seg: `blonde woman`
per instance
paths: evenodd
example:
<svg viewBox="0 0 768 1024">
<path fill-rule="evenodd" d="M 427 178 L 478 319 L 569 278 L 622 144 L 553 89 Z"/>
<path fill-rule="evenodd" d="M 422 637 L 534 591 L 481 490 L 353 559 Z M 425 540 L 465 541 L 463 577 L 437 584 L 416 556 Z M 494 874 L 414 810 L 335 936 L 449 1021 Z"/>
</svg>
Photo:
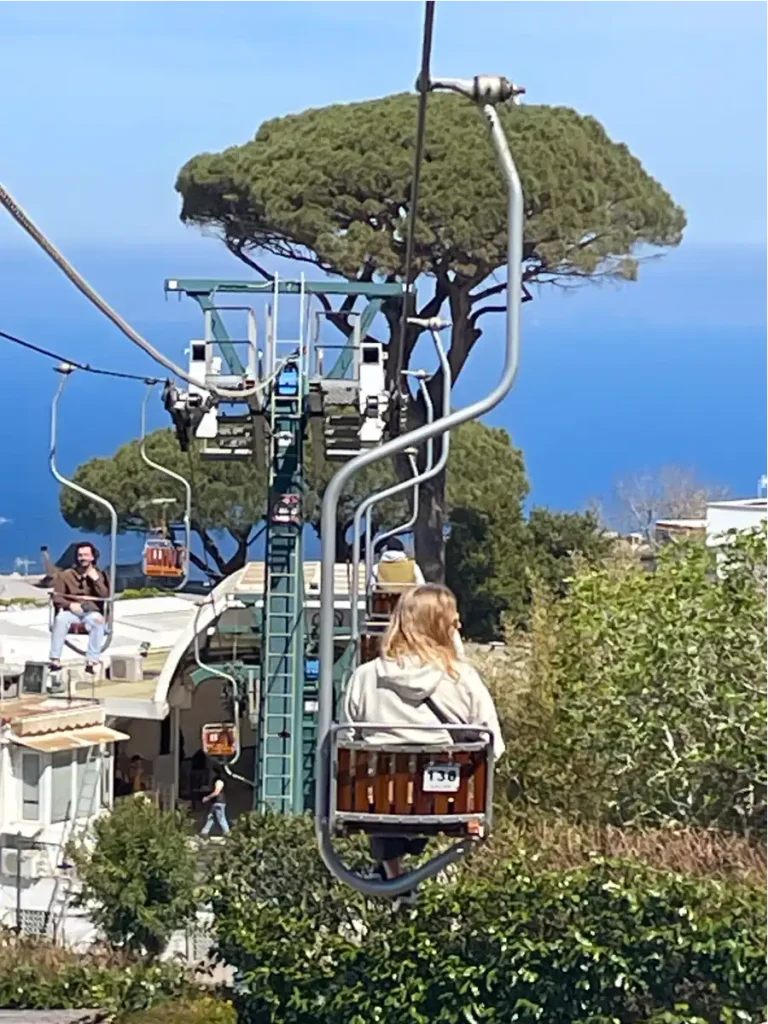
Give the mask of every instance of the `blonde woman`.
<svg viewBox="0 0 768 1024">
<path fill-rule="evenodd" d="M 350 723 L 372 722 L 392 727 L 379 730 L 365 730 L 363 739 L 372 746 L 399 743 L 451 747 L 454 734 L 447 730 L 419 730 L 419 725 L 460 724 L 487 727 L 493 738 L 494 755 L 497 760 L 505 750 L 497 714 L 491 696 L 474 668 L 461 657 L 457 643 L 460 624 L 455 597 L 449 589 L 441 585 L 428 584 L 405 591 L 398 602 L 381 645 L 380 657 L 357 668 L 351 679 L 344 699 L 343 720 Z M 377 873 L 384 878 L 392 878 L 402 874 L 402 857 L 406 854 L 420 854 L 426 846 L 426 839 L 372 836 L 372 855 L 378 864 Z M 413 892 L 405 902 L 415 902 Z"/>
</svg>

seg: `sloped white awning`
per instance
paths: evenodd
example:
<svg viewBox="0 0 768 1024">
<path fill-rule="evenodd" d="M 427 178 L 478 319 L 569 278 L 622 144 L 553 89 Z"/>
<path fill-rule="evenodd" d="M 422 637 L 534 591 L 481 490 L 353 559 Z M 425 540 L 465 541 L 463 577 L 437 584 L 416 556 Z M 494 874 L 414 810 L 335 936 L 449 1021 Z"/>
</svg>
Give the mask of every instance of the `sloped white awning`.
<svg viewBox="0 0 768 1024">
<path fill-rule="evenodd" d="M 95 726 L 90 728 L 62 730 L 39 735 L 19 736 L 12 736 L 14 742 L 25 747 L 44 753 L 50 753 L 90 747 L 100 744 L 114 743 L 130 739 L 127 734 L 105 726 Z"/>
</svg>

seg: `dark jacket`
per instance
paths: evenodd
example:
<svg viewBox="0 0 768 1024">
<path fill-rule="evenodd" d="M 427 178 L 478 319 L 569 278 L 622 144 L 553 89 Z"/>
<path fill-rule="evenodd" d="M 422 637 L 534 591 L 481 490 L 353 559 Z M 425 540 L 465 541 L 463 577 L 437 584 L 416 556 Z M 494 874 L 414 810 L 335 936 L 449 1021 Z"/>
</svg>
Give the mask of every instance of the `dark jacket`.
<svg viewBox="0 0 768 1024">
<path fill-rule="evenodd" d="M 97 569 L 99 579 L 93 580 L 89 578 L 76 567 L 72 567 L 57 574 L 54 580 L 53 597 L 53 603 L 57 610 L 69 609 L 73 602 L 81 603 L 85 612 L 97 611 L 103 613 L 104 609 L 103 602 L 93 599 L 109 597 L 109 588 L 106 576 L 102 571 Z"/>
</svg>

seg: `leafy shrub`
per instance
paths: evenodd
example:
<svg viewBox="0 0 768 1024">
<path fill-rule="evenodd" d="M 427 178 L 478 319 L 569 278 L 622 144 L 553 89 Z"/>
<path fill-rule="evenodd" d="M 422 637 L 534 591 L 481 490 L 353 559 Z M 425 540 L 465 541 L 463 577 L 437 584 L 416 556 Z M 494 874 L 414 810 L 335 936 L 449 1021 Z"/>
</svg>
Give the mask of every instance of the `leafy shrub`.
<svg viewBox="0 0 768 1024">
<path fill-rule="evenodd" d="M 196 878 L 197 869 L 195 852 L 188 843 L 189 821 L 181 812 L 162 810 L 149 800 L 127 799 L 118 803 L 111 814 L 94 822 L 94 842 L 71 851 L 83 884 L 79 904 L 88 907 L 90 916 L 112 943 L 138 953 L 159 954 L 174 931 L 182 927 L 195 916 L 197 905 Z"/>
<path fill-rule="evenodd" d="M 170 591 L 155 587 L 145 587 L 141 588 L 129 588 L 123 591 L 118 597 L 119 600 L 131 600 L 159 596 L 168 596 Z"/>
<path fill-rule="evenodd" d="M 118 1018 L 118 1024 L 237 1024 L 237 1015 L 231 1002 L 217 999 L 211 996 L 202 996 L 175 1002 L 164 1002 L 149 1009 Z"/>
<path fill-rule="evenodd" d="M 161 999 L 175 999 L 186 995 L 194 989 L 189 975 L 181 966 L 172 963 L 152 964 L 135 963 L 113 953 L 95 952 L 83 956 L 53 945 L 45 940 L 18 938 L 9 931 L 0 933 L 0 1006 L 6 1009 L 62 1009 L 99 1008 L 112 1012 L 146 1008 Z"/>
<path fill-rule="evenodd" d="M 740 882 L 693 878 L 632 863 L 595 858 L 573 869 L 551 870 L 525 854 L 486 864 L 484 871 L 460 870 L 438 883 L 427 883 L 418 909 L 396 911 L 388 901 L 370 901 L 332 880 L 315 851 L 311 824 L 305 819 L 284 820 L 251 816 L 238 825 L 214 870 L 212 897 L 219 952 L 238 972 L 235 1001 L 242 1021 L 254 1024 L 455 1024 L 487 1020 L 533 1024 L 706 1024 L 713 1022 L 756 1024 L 763 1019 L 765 980 L 765 900 L 762 888 Z"/>
<path fill-rule="evenodd" d="M 543 811 L 575 821 L 640 826 L 679 824 L 736 831 L 747 835 L 765 832 L 766 600 L 764 587 L 755 584 L 765 563 L 765 533 L 758 536 L 739 535 L 718 557 L 696 541 L 672 545 L 661 552 L 655 573 L 627 565 L 578 574 L 564 600 L 537 608 L 534 620 L 528 682 L 508 693 L 501 679 L 491 680 L 507 718 L 508 753 L 499 766 L 499 784 L 519 809 Z"/>
</svg>

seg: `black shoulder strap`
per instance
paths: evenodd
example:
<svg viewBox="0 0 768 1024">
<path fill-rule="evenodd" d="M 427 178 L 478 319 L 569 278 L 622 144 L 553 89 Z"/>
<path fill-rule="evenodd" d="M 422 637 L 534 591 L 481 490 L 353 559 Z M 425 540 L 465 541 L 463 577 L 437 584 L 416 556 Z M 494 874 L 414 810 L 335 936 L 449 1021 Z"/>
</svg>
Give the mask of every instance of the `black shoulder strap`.
<svg viewBox="0 0 768 1024">
<path fill-rule="evenodd" d="M 450 720 L 438 707 L 430 697 L 425 699 L 424 703 L 442 724 L 452 724 Z"/>
</svg>

